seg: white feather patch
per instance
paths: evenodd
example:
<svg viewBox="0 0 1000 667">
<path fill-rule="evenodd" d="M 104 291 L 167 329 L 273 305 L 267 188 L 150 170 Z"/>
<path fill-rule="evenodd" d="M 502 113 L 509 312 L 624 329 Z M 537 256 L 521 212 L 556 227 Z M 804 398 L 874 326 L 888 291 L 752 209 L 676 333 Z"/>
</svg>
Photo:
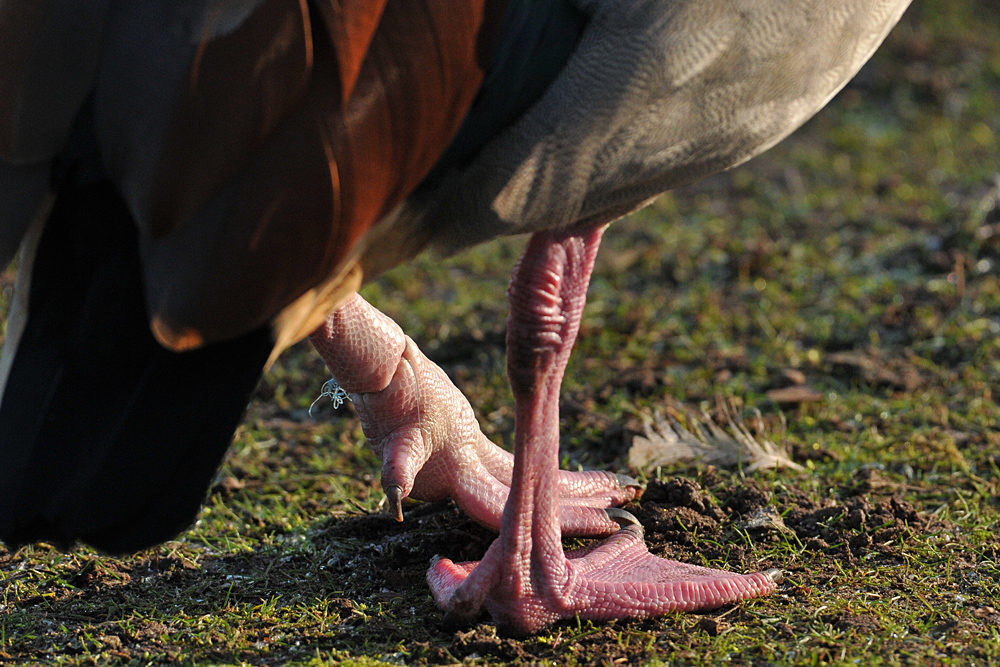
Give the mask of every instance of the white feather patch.
<svg viewBox="0 0 1000 667">
<path fill-rule="evenodd" d="M 629 464 L 634 470 L 649 469 L 678 462 L 693 461 L 726 467 L 744 464 L 749 471 L 774 468 L 786 468 L 802 470 L 802 466 L 792 461 L 787 451 L 765 436 L 759 412 L 755 415 L 754 434 L 741 417 L 735 417 L 734 410 L 723 401 L 720 405 L 726 428 L 722 427 L 703 410 L 696 414 L 693 410 L 685 409 L 685 416 L 691 430 L 682 425 L 674 416 L 657 411 L 653 419 L 646 419 L 645 436 L 635 436 L 629 452 Z"/>
</svg>

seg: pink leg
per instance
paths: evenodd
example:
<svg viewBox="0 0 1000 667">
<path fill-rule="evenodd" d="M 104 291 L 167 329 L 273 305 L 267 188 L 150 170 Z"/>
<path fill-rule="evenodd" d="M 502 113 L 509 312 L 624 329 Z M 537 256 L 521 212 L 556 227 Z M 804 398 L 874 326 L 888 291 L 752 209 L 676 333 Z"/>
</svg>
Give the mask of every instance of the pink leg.
<svg viewBox="0 0 1000 667">
<path fill-rule="evenodd" d="M 312 341 L 342 388 L 349 393 L 361 418 L 364 431 L 383 464 L 382 483 L 397 518 L 402 521 L 401 498 L 408 497 L 431 501 L 451 496 L 475 520 L 495 530 L 500 530 L 500 518 L 508 495 L 514 460 L 512 455 L 493 444 L 481 432 L 470 404 L 437 365 L 426 358 L 396 323 L 356 295 L 346 302 L 312 335 Z M 639 490 L 638 482 L 625 476 L 596 472 L 558 472 L 559 497 L 563 504 L 562 529 L 566 535 L 609 535 L 620 527 L 604 509 L 633 499 Z"/>
<path fill-rule="evenodd" d="M 501 532 L 481 562 L 456 564 L 446 559 L 436 560 L 427 576 L 437 603 L 457 620 L 472 621 L 484 606 L 502 629 L 513 634 L 531 633 L 561 618 L 578 616 L 589 619 L 654 616 L 675 610 L 707 609 L 774 591 L 778 572 L 739 575 L 655 558 L 644 547 L 641 528 L 629 525 L 595 549 L 564 555 L 561 544 L 558 487 L 558 397 L 563 374 L 578 328 L 593 263 L 603 229 L 576 235 L 538 232 L 533 238 L 513 274 L 508 294 L 511 310 L 508 322 L 508 372 L 516 403 L 514 473 L 509 498 L 502 517 Z"/>
</svg>

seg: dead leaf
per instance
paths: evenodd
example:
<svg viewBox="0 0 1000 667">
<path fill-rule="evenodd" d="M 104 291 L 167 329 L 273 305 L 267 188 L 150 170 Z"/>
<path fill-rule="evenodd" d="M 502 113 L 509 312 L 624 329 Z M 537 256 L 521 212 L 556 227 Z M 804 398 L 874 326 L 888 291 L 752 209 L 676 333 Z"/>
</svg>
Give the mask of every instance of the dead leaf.
<svg viewBox="0 0 1000 667">
<path fill-rule="evenodd" d="M 898 356 L 892 356 L 880 350 L 869 349 L 838 352 L 828 355 L 826 359 L 836 367 L 846 370 L 856 376 L 860 376 L 864 381 L 877 386 L 887 386 L 891 388 L 912 391 L 922 386 L 926 380 L 915 365 L 908 360 Z"/>
<path fill-rule="evenodd" d="M 820 392 L 806 385 L 797 385 L 787 387 L 768 390 L 765 395 L 771 400 L 780 404 L 796 404 L 821 400 L 823 396 Z"/>
</svg>

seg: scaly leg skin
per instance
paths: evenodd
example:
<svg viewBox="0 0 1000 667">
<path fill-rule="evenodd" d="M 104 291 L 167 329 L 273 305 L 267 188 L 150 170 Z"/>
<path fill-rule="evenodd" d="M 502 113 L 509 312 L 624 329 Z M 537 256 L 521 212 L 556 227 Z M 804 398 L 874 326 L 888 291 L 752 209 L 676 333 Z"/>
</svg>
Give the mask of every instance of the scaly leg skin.
<svg viewBox="0 0 1000 667">
<path fill-rule="evenodd" d="M 424 500 L 435 500 L 451 497 L 473 519 L 494 530 L 500 530 L 500 519 L 510 488 L 514 457 L 491 442 L 480 430 L 471 405 L 436 364 L 427 359 L 398 325 L 359 296 L 354 294 L 310 337 L 337 382 L 350 396 L 361 419 L 365 433 L 383 464 L 382 483 L 396 518 L 402 520 L 401 498 L 408 497 Z M 558 472 L 558 482 L 563 532 L 568 535 L 587 536 L 610 535 L 619 528 L 620 516 L 607 507 L 623 504 L 637 496 L 642 487 L 633 478 L 595 470 L 591 472 Z"/>
<path fill-rule="evenodd" d="M 639 525 L 625 527 L 595 549 L 564 554 L 560 537 L 560 504 L 558 500 L 558 398 L 562 377 L 578 328 L 590 275 L 603 228 L 580 234 L 536 233 L 514 271 L 508 294 L 510 309 L 507 330 L 508 372 L 516 407 L 514 471 L 509 498 L 503 513 L 500 535 L 479 563 L 456 563 L 437 558 L 427 575 L 435 600 L 454 622 L 472 622 L 485 606 L 502 631 L 516 635 L 530 634 L 561 618 L 605 619 L 661 615 L 669 611 L 706 609 L 772 592 L 781 578 L 777 570 L 743 576 L 661 559 L 647 553 Z"/>
</svg>

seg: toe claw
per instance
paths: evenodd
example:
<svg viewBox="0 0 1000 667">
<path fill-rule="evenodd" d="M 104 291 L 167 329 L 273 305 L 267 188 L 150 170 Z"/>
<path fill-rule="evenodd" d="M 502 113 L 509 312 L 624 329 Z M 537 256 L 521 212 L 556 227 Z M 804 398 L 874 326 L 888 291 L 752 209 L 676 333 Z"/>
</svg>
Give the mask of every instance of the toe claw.
<svg viewBox="0 0 1000 667">
<path fill-rule="evenodd" d="M 623 474 L 615 474 L 619 484 L 623 488 L 634 488 L 640 491 L 644 490 L 644 485 L 633 477 Z"/>
<path fill-rule="evenodd" d="M 783 571 L 777 568 L 773 568 L 766 570 L 763 574 L 769 578 L 775 584 L 781 584 L 784 579 L 784 575 Z"/>
<path fill-rule="evenodd" d="M 402 500 L 402 488 L 395 484 L 386 486 L 384 490 L 386 496 L 390 514 L 399 522 L 403 522 L 403 515 L 401 502 Z"/>
<path fill-rule="evenodd" d="M 623 529 L 632 526 L 637 527 L 642 530 L 641 524 L 637 518 L 629 512 L 619 508 L 606 508 L 605 511 L 609 519 L 610 519 L 619 525 Z"/>
</svg>

